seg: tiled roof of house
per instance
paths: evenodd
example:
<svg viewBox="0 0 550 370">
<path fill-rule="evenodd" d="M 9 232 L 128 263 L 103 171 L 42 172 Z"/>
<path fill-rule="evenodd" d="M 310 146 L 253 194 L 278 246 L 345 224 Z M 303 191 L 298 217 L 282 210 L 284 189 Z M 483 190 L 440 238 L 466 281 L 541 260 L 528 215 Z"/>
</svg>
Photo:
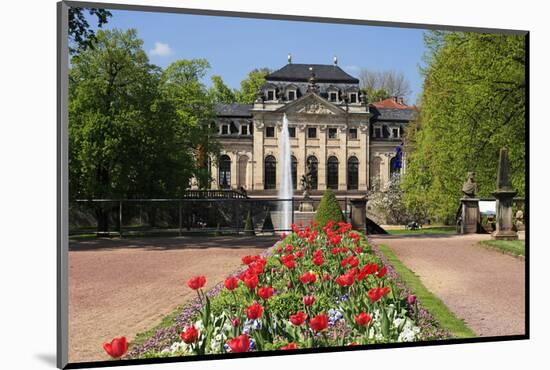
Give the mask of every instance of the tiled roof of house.
<svg viewBox="0 0 550 370">
<path fill-rule="evenodd" d="M 253 104 L 246 104 L 234 103 L 228 104 L 218 103 L 215 107 L 215 112 L 218 117 L 253 117 L 250 111 L 253 107 Z"/>
<path fill-rule="evenodd" d="M 307 82 L 311 76 L 310 66 L 312 68 L 317 82 L 351 83 L 356 84 L 360 83 L 358 79 L 350 75 L 336 65 L 312 64 L 295 64 L 291 63 L 270 74 L 266 78 L 267 81 L 282 81 Z"/>
</svg>

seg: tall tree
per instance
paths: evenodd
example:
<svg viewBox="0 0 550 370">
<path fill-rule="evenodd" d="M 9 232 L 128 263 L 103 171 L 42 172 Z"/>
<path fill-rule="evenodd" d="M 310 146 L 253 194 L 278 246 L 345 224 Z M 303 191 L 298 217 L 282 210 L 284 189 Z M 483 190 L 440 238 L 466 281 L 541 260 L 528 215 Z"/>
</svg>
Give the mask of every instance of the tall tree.
<svg viewBox="0 0 550 370">
<path fill-rule="evenodd" d="M 431 53 L 427 59 L 419 120 L 408 128 L 406 144 L 409 150 L 407 172 L 403 184 L 406 191 L 406 201 L 409 208 L 424 208 L 431 215 L 444 221 L 453 222 L 461 195 L 460 189 L 467 172 L 474 171 L 480 188 L 480 196 L 489 196 L 494 191 L 499 149 L 506 146 L 509 150 L 512 172 L 512 183 L 521 196 L 525 191 L 525 42 L 524 36 L 501 35 L 472 33 L 449 33 L 426 39 L 435 41 L 435 45 L 427 45 Z"/>
<path fill-rule="evenodd" d="M 213 100 L 217 103 L 232 103 L 236 102 L 236 92 L 229 88 L 224 82 L 220 75 L 215 75 L 211 77 L 212 85 L 210 89 L 210 93 Z"/>
<path fill-rule="evenodd" d="M 403 73 L 391 70 L 385 71 L 374 71 L 367 69 L 362 69 L 360 73 L 360 84 L 362 89 L 366 91 L 367 95 L 371 101 L 375 101 L 388 98 L 393 96 L 406 97 L 411 93 L 410 84 Z"/>
<path fill-rule="evenodd" d="M 257 99 L 259 90 L 265 82 L 265 78 L 271 71 L 267 68 L 261 68 L 259 69 L 254 69 L 248 74 L 247 78 L 241 81 L 241 85 L 240 89 L 236 94 L 237 102 L 247 104 L 251 104 Z"/>
<path fill-rule="evenodd" d="M 68 24 L 69 28 L 68 32 L 70 41 L 69 50 L 73 54 L 80 50 L 83 50 L 92 45 L 95 38 L 95 33 L 88 21 L 86 17 L 86 13 L 93 17 L 97 17 L 97 27 L 101 28 L 108 20 L 112 15 L 108 10 L 96 8 L 80 8 L 76 7 L 74 8 L 69 8 L 68 18 L 69 16 Z"/>
</svg>

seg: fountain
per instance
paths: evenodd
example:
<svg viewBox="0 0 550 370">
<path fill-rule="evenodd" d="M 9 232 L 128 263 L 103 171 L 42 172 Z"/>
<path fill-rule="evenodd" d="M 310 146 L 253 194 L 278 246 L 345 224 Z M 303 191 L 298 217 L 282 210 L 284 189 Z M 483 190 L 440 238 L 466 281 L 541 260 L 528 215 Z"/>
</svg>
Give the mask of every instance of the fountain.
<svg viewBox="0 0 550 370">
<path fill-rule="evenodd" d="M 285 199 L 289 200 L 293 198 L 293 187 L 291 165 L 291 154 L 288 127 L 288 120 L 285 112 L 283 116 L 283 122 L 280 142 L 281 168 L 281 182 L 278 194 L 278 199 Z M 293 209 L 292 208 L 292 202 L 288 201 L 282 201 L 279 206 L 280 220 L 279 229 L 290 229 Z"/>
</svg>

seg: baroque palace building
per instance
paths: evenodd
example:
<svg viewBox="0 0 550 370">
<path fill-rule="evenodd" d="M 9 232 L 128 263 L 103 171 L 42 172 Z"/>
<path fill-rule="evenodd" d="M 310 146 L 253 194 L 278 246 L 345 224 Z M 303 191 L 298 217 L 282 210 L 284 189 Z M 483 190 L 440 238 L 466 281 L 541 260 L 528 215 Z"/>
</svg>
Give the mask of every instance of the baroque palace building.
<svg viewBox="0 0 550 370">
<path fill-rule="evenodd" d="M 312 195 L 320 194 L 327 188 L 334 189 L 339 196 L 364 196 L 367 190 L 383 189 L 393 171 L 406 171 L 405 167 L 394 162 L 405 163 L 398 153 L 405 127 L 415 117 L 416 109 L 403 103 L 398 97 L 368 104 L 366 95 L 360 91 L 358 79 L 348 74 L 338 66 L 335 57 L 333 65 L 305 64 L 292 64 L 289 55 L 289 63 L 280 69 L 268 75 L 254 104 L 219 104 L 216 108 L 217 114 L 218 136 L 222 149 L 219 161 L 211 164 L 214 189 L 245 189 L 250 196 L 275 195 L 281 181 L 279 143 L 282 127 L 283 115 L 286 114 L 289 124 L 293 184 L 295 189 L 300 189 L 300 180 L 309 168 L 312 175 Z"/>
</svg>

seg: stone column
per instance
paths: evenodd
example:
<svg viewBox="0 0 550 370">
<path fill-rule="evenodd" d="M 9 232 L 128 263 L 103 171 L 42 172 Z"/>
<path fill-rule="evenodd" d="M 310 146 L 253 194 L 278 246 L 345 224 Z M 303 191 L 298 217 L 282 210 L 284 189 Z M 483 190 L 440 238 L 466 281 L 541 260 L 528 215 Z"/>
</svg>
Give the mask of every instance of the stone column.
<svg viewBox="0 0 550 370">
<path fill-rule="evenodd" d="M 368 191 L 369 181 L 369 148 L 368 125 L 361 125 L 358 129 L 358 133 L 360 142 L 359 163 L 359 190 L 364 191 Z"/>
<path fill-rule="evenodd" d="M 212 178 L 211 189 L 213 190 L 217 190 L 219 189 L 218 168 L 215 158 L 212 158 L 211 161 L 211 174 Z"/>
<path fill-rule="evenodd" d="M 252 159 L 254 168 L 253 169 L 253 190 L 263 190 L 264 188 L 264 125 L 263 121 L 259 120 L 255 120 L 254 123 L 255 126 L 253 144 L 253 155 Z"/>
<path fill-rule="evenodd" d="M 463 234 L 477 233 L 480 222 L 479 199 L 475 198 L 462 197 L 461 200 L 461 213 L 462 221 L 460 231 Z"/>
<path fill-rule="evenodd" d="M 353 228 L 362 232 L 366 234 L 366 210 L 367 198 L 358 198 L 350 200 L 351 206 L 351 223 Z"/>
<path fill-rule="evenodd" d="M 231 160 L 231 164 L 230 169 L 231 173 L 230 182 L 230 189 L 237 189 L 238 187 L 238 167 L 239 169 L 238 162 L 238 153 L 237 151 L 233 151 L 233 152 L 226 153 L 230 156 Z"/>
<path fill-rule="evenodd" d="M 297 190 L 300 190 L 300 181 L 302 177 L 306 172 L 307 166 L 307 160 L 306 139 L 305 124 L 300 124 L 296 126 L 296 132 L 298 145 L 298 149 L 296 150 L 297 168 Z"/>
<path fill-rule="evenodd" d="M 326 176 L 327 148 L 327 129 L 326 125 L 322 126 L 318 126 L 319 146 L 318 181 L 318 190 L 327 190 L 326 180 Z"/>
<path fill-rule="evenodd" d="M 338 190 L 347 190 L 347 161 L 348 157 L 347 138 L 347 131 L 348 133 L 347 127 L 338 127 L 338 133 L 340 145 L 339 150 L 339 157 L 342 163 L 339 165 L 338 182 Z"/>
<path fill-rule="evenodd" d="M 513 198 L 517 193 L 512 187 L 511 180 L 509 174 L 510 173 L 507 150 L 503 148 L 500 150 L 498 171 L 497 176 L 497 189 L 493 194 L 496 199 L 496 228 L 492 235 L 492 239 L 501 240 L 517 240 L 518 238 L 517 232 L 513 229 L 513 213 L 512 215 Z"/>
</svg>

